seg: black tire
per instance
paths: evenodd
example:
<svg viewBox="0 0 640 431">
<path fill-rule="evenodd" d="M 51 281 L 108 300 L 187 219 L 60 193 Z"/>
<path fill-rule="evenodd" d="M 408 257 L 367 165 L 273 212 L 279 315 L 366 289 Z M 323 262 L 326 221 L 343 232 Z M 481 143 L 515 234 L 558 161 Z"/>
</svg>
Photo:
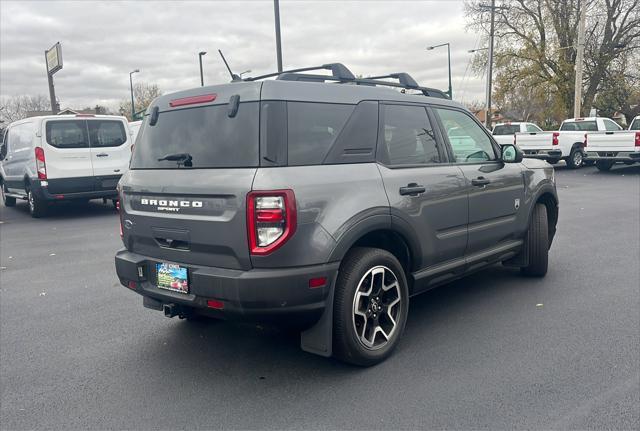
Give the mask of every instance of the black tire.
<svg viewBox="0 0 640 431">
<path fill-rule="evenodd" d="M 586 166 L 593 166 L 595 164 L 595 160 L 584 160 L 583 165 Z"/>
<path fill-rule="evenodd" d="M 370 366 L 381 362 L 391 355 L 396 347 L 403 332 L 407 318 L 409 298 L 406 277 L 402 266 L 395 256 L 384 250 L 373 248 L 355 248 L 348 253 L 341 265 L 335 289 L 334 302 L 333 349 L 335 357 L 347 363 L 362 366 Z M 366 295 L 359 288 L 368 286 L 367 276 L 371 282 L 370 294 Z M 355 314 L 355 307 L 366 309 L 362 314 Z M 365 346 L 363 339 L 371 338 L 372 342 L 370 346 Z M 357 291 L 361 296 L 357 306 L 355 301 Z M 359 322 L 363 338 L 356 331 Z M 381 290 L 382 284 L 390 288 Z M 378 332 L 379 328 L 385 332 Z M 367 338 L 367 334 L 374 334 Z M 367 328 L 374 329 L 370 332 Z M 388 332 L 389 336 L 384 336 Z"/>
<path fill-rule="evenodd" d="M 615 162 L 610 160 L 600 160 L 596 161 L 596 168 L 600 171 L 608 171 L 611 169 Z"/>
<path fill-rule="evenodd" d="M 47 211 L 47 204 L 43 200 L 39 199 L 36 195 L 32 193 L 31 189 L 28 186 L 26 189 L 30 215 L 34 218 L 40 218 L 45 216 Z"/>
<path fill-rule="evenodd" d="M 580 147 L 576 147 L 571 150 L 570 156 L 566 160 L 567 166 L 572 169 L 577 169 L 581 167 L 583 163 L 584 159 L 584 153 Z"/>
<path fill-rule="evenodd" d="M 528 265 L 521 268 L 521 272 L 525 275 L 529 276 L 542 277 L 546 275 L 548 268 L 548 261 L 549 239 L 548 226 L 547 209 L 545 205 L 538 203 L 534 209 L 525 239 L 524 250 L 528 255 Z"/>
<path fill-rule="evenodd" d="M 7 207 L 14 207 L 16 204 L 16 198 L 12 197 L 6 196 L 7 191 L 5 187 L 4 181 L 0 181 L 0 193 L 2 197 L 3 204 Z"/>
</svg>

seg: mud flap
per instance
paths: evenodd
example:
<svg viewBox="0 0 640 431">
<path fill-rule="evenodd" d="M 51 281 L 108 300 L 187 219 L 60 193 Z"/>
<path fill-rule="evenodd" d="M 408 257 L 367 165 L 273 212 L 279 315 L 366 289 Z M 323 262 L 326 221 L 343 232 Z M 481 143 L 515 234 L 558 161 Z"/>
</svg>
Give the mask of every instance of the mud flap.
<svg viewBox="0 0 640 431">
<path fill-rule="evenodd" d="M 336 274 L 331 285 L 330 291 L 327 296 L 326 306 L 321 317 L 315 325 L 301 333 L 301 349 L 310 353 L 326 357 L 332 357 L 333 324 L 334 292 L 337 278 Z"/>
</svg>

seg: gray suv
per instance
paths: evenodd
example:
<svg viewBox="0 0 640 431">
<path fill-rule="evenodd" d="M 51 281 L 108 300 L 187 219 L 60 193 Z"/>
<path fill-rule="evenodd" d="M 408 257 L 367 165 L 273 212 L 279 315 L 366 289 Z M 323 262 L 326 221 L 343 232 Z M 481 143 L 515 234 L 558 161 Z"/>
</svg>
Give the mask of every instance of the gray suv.
<svg viewBox="0 0 640 431">
<path fill-rule="evenodd" d="M 328 76 L 303 73 L 312 67 L 175 93 L 157 98 L 146 112 L 129 167 L 119 183 L 121 232 L 125 248 L 115 254 L 116 271 L 122 284 L 143 297 L 143 306 L 189 320 L 205 316 L 223 319 L 270 320 L 299 325 L 303 350 L 360 365 L 372 365 L 386 359 L 397 345 L 407 320 L 410 297 L 498 262 L 520 268 L 523 275 L 544 276 L 547 271 L 547 258 L 558 220 L 558 204 L 553 169 L 544 161 L 522 158 L 522 153 L 513 145 L 498 146 L 490 134 L 463 106 L 447 99 L 442 92 L 418 86 L 406 73 L 357 80 L 341 63 L 320 66 L 333 72 Z"/>
</svg>

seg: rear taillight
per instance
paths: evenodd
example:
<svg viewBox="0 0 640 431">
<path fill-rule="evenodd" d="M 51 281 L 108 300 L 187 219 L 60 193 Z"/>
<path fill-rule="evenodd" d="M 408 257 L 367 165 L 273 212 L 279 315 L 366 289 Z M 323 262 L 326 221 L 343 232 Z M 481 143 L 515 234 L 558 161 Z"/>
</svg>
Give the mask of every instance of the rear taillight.
<svg viewBox="0 0 640 431">
<path fill-rule="evenodd" d="M 640 147 L 640 132 L 636 132 L 635 135 L 635 147 Z"/>
<path fill-rule="evenodd" d="M 123 238 L 123 220 L 122 197 L 122 193 L 120 189 L 118 187 L 118 199 L 116 203 L 116 209 L 118 210 L 119 216 L 119 225 L 120 223 L 119 229 L 120 237 Z"/>
<path fill-rule="evenodd" d="M 559 145 L 559 133 L 557 132 L 553 132 L 552 137 L 552 145 L 556 146 Z"/>
<path fill-rule="evenodd" d="M 297 220 L 295 198 L 293 190 L 276 190 L 274 191 L 252 191 L 247 196 L 247 223 L 250 252 L 255 255 L 267 255 L 281 246 L 295 233 Z"/>
<path fill-rule="evenodd" d="M 36 167 L 37 171 L 38 179 L 43 180 L 47 179 L 46 169 L 45 156 L 43 148 L 39 147 L 35 147 L 35 151 Z"/>
</svg>

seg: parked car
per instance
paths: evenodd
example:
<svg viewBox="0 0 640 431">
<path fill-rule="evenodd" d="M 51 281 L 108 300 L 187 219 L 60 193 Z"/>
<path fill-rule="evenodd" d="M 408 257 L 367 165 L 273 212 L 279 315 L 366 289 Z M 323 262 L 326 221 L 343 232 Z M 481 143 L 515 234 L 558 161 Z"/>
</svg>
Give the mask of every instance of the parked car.
<svg viewBox="0 0 640 431">
<path fill-rule="evenodd" d="M 494 138 L 500 145 L 511 144 L 515 145 L 515 134 L 518 133 L 542 132 L 543 131 L 540 127 L 533 123 L 527 122 L 507 122 L 496 124 L 493 129 L 492 134 Z"/>
<path fill-rule="evenodd" d="M 620 126 L 611 119 L 599 117 L 590 117 L 586 118 L 574 118 L 563 121 L 558 132 L 536 132 L 516 134 L 516 144 L 524 153 L 524 157 L 537 158 L 546 160 L 553 165 L 561 160 L 565 160 L 568 167 L 575 169 L 580 168 L 585 160 L 585 133 L 593 131 L 610 131 L 621 130 Z"/>
<path fill-rule="evenodd" d="M 131 140 L 132 144 L 134 144 L 141 126 L 142 122 L 143 121 L 139 120 L 137 121 L 131 122 L 129 123 L 129 127 L 131 134 Z"/>
<path fill-rule="evenodd" d="M 636 116 L 632 121 L 630 125 L 629 126 L 628 130 L 640 130 L 640 116 Z"/>
<path fill-rule="evenodd" d="M 332 76 L 287 72 L 233 83 L 193 89 L 158 97 L 149 107 L 134 149 L 130 169 L 119 182 L 122 240 L 125 247 L 115 255 L 116 272 L 122 285 L 143 296 L 143 306 L 189 320 L 201 315 L 225 319 L 266 319 L 301 325 L 303 350 L 361 365 L 371 365 L 386 359 L 396 347 L 404 329 L 410 297 L 498 262 L 521 268 L 523 275 L 545 276 L 548 264 L 548 251 L 556 230 L 558 205 L 553 168 L 542 161 L 522 159 L 522 153 L 512 144 L 501 147 L 466 108 L 447 99 L 443 92 L 418 86 L 408 74 L 389 75 L 400 83 L 357 78 L 341 63 L 318 67 L 332 69 Z M 401 94 L 388 86 L 420 91 L 423 95 Z"/>
<path fill-rule="evenodd" d="M 33 117 L 11 123 L 5 133 L 0 152 L 0 188 L 5 206 L 14 206 L 18 199 L 27 200 L 32 217 L 44 217 L 49 203 L 67 200 L 87 200 L 97 198 L 117 200 L 116 185 L 121 176 L 127 169 L 130 156 L 130 140 L 126 118 L 104 115 L 61 115 Z"/>
<path fill-rule="evenodd" d="M 622 131 L 590 132 L 586 134 L 586 138 L 587 160 L 595 162 L 596 167 L 601 171 L 608 171 L 616 162 L 624 163 L 629 165 L 640 162 L 640 131 L 630 130 Z"/>
</svg>

